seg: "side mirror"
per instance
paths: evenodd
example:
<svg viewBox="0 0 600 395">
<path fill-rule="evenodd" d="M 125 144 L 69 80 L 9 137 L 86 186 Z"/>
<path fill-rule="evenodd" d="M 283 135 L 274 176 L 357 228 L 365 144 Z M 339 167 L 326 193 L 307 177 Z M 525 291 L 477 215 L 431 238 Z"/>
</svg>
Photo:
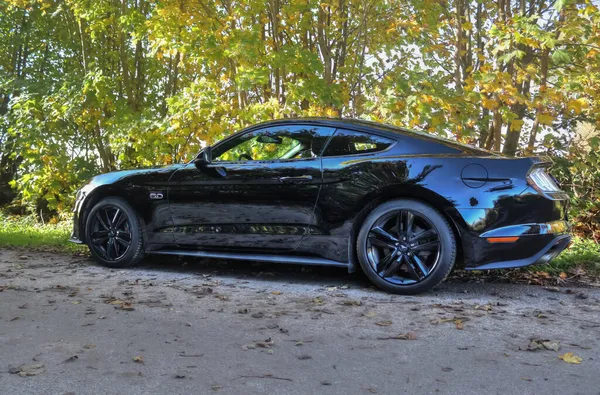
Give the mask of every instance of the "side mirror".
<svg viewBox="0 0 600 395">
<path fill-rule="evenodd" d="M 207 146 L 200 152 L 197 158 L 193 162 L 197 168 L 201 168 L 211 163 L 212 157 L 212 151 L 210 146 Z"/>
</svg>

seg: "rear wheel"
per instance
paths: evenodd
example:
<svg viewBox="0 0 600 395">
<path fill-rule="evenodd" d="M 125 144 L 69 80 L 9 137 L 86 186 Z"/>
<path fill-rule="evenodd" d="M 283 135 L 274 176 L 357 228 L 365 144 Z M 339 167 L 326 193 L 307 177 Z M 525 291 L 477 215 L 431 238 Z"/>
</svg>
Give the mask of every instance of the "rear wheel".
<svg viewBox="0 0 600 395">
<path fill-rule="evenodd" d="M 101 200 L 91 210 L 87 217 L 86 224 L 86 240 L 92 256 L 99 262 L 106 266 L 114 268 L 122 268 L 136 263 L 144 257 L 143 239 L 140 222 L 135 212 L 127 202 L 120 198 L 110 197 Z"/>
<path fill-rule="evenodd" d="M 356 243 L 358 256 L 361 267 L 368 278 L 381 289 L 398 294 L 413 294 L 429 290 L 443 281 L 450 272 L 454 264 L 456 256 L 456 241 L 452 230 L 446 219 L 436 210 L 430 206 L 415 200 L 401 199 L 387 202 L 377 207 L 366 217 L 358 235 Z"/>
</svg>

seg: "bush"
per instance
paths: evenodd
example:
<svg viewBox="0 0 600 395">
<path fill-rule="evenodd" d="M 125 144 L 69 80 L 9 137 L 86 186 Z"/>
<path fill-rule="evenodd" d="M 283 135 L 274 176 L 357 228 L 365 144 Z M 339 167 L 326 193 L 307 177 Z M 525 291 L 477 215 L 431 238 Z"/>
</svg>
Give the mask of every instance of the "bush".
<svg viewBox="0 0 600 395">
<path fill-rule="evenodd" d="M 600 145 L 600 138 L 595 136 L 587 139 L 577 139 L 572 141 L 566 155 L 555 156 L 552 174 L 557 177 L 563 190 L 567 192 L 571 198 L 569 212 L 569 217 L 573 227 L 573 232 L 580 237 L 592 239 L 596 242 L 600 241 L 600 155 L 599 151 Z"/>
</svg>

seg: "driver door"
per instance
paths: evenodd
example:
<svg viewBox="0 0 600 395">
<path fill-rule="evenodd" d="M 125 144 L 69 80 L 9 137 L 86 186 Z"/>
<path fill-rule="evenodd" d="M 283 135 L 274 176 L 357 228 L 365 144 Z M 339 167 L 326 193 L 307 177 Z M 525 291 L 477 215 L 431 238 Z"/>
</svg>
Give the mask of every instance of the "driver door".
<svg viewBox="0 0 600 395">
<path fill-rule="evenodd" d="M 175 240 L 180 246 L 190 248 L 239 250 L 294 250 L 314 220 L 313 213 L 322 183 L 321 161 L 320 153 L 335 129 L 305 125 L 294 125 L 262 128 L 243 133 L 216 145 L 212 150 L 212 162 L 198 167 L 192 163 L 176 171 L 170 179 L 168 196 Z"/>
</svg>

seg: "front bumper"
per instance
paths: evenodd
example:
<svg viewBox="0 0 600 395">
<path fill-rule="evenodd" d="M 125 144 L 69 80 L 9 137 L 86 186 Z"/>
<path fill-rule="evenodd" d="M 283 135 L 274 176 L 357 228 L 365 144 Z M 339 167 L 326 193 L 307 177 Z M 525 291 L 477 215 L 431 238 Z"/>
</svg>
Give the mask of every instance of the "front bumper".
<svg viewBox="0 0 600 395">
<path fill-rule="evenodd" d="M 466 267 L 467 270 L 481 270 L 515 268 L 536 264 L 546 264 L 561 253 L 571 243 L 570 226 L 566 221 L 554 221 L 549 223 L 514 225 L 495 229 L 481 234 L 476 242 L 480 247 L 481 260 L 482 264 Z M 491 239 L 517 238 L 515 242 L 499 243 L 490 243 Z"/>
</svg>

